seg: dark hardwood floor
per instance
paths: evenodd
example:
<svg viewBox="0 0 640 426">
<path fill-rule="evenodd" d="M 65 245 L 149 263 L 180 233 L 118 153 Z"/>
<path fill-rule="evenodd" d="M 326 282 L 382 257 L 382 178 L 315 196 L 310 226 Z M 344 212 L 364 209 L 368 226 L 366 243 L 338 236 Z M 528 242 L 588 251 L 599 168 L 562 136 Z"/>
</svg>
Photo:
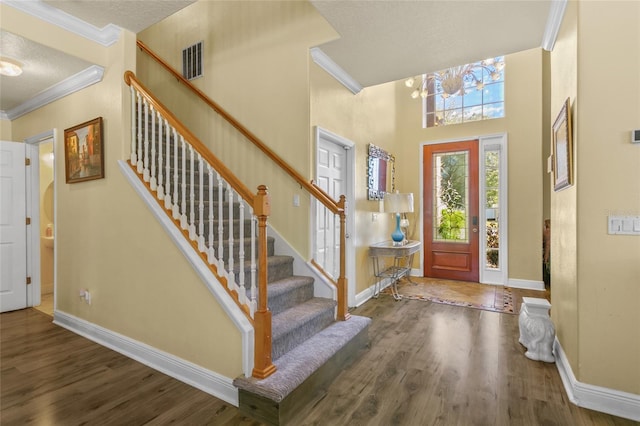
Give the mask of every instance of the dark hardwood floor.
<svg viewBox="0 0 640 426">
<path fill-rule="evenodd" d="M 382 296 L 351 312 L 374 318 L 370 329 L 371 349 L 338 377 L 327 393 L 292 423 L 298 425 L 630 425 L 637 423 L 577 407 L 568 401 L 555 365 L 531 361 L 524 357 L 518 338 L 517 316 L 413 300 L 394 301 L 390 296 Z M 241 415 L 236 408 L 211 396 L 52 324 L 51 317 L 32 309 L 0 314 L 1 373 L 0 380 L 0 422 L 3 426 L 32 424 L 41 425 L 255 425 L 260 424 Z"/>
</svg>

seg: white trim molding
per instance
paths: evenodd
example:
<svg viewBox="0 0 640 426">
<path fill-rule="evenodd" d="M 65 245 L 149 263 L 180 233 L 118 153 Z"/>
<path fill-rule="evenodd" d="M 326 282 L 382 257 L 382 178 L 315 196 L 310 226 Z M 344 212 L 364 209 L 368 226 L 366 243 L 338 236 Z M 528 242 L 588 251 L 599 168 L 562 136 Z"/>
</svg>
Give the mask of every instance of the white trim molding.
<svg viewBox="0 0 640 426">
<path fill-rule="evenodd" d="M 359 93 L 363 88 L 360 84 L 318 47 L 315 47 L 310 49 L 311 56 L 314 62 L 348 89 L 354 94 Z"/>
<path fill-rule="evenodd" d="M 61 311 L 55 311 L 53 323 L 137 361 L 145 365 L 227 402 L 238 407 L 238 390 L 233 384 L 233 380 L 180 358 L 143 343 Z"/>
<path fill-rule="evenodd" d="M 557 37 L 564 15 L 567 3 L 567 0 L 553 0 L 550 7 L 549 14 L 543 35 L 541 46 L 544 49 L 548 51 L 552 51 L 554 47 Z"/>
<path fill-rule="evenodd" d="M 640 395 L 633 394 L 616 390 L 579 382 L 574 375 L 570 365 L 560 343 L 556 337 L 554 344 L 554 353 L 556 360 L 556 365 L 569 400 L 577 406 L 594 410 L 640 422 Z"/>
<path fill-rule="evenodd" d="M 84 70 L 41 92 L 32 98 L 18 106 L 8 111 L 3 111 L 10 120 L 12 120 L 35 110 L 59 99 L 90 86 L 101 81 L 104 74 L 104 68 L 97 65 L 92 65 Z"/>
<path fill-rule="evenodd" d="M 6 0 L 2 0 L 3 3 L 41 20 L 45 21 L 104 46 L 109 46 L 115 43 L 120 36 L 121 28 L 113 24 L 109 24 L 101 29 L 90 24 L 42 1 Z"/>
<path fill-rule="evenodd" d="M 242 361 L 243 371 L 246 377 L 251 377 L 254 364 L 254 328 L 236 303 L 224 289 L 215 276 L 199 255 L 194 251 L 192 246 L 184 237 L 180 229 L 178 229 L 149 192 L 125 160 L 119 160 L 118 163 L 122 173 L 136 191 L 170 237 L 192 266 L 195 271 L 226 313 L 241 334 L 242 350 Z"/>
<path fill-rule="evenodd" d="M 513 288 L 527 289 L 534 290 L 545 291 L 545 286 L 543 281 L 529 280 L 509 278 L 507 286 Z"/>
</svg>

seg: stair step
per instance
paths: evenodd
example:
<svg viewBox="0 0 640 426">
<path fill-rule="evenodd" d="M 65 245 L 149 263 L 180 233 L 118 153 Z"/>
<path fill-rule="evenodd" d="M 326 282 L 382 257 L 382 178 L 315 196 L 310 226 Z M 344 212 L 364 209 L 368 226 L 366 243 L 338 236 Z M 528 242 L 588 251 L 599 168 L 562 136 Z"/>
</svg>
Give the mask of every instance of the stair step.
<svg viewBox="0 0 640 426">
<path fill-rule="evenodd" d="M 276 315 L 299 304 L 307 301 L 313 298 L 314 290 L 314 278 L 306 276 L 293 276 L 273 282 L 268 285 L 268 306 L 273 315 Z"/>
<path fill-rule="evenodd" d="M 283 256 L 275 255 L 267 257 L 268 279 L 268 283 L 272 283 L 291 276 L 293 275 L 293 257 L 289 256 Z M 249 276 L 251 269 L 251 262 L 249 260 L 244 263 L 245 276 Z M 240 266 L 236 264 L 234 268 L 237 283 L 239 279 L 239 272 Z"/>
<path fill-rule="evenodd" d="M 334 321 L 334 309 L 336 305 L 335 301 L 331 299 L 319 298 L 313 298 L 284 311 L 272 317 L 272 359 L 277 359 L 329 325 Z"/>
<path fill-rule="evenodd" d="M 274 362 L 277 372 L 263 380 L 242 376 L 235 379 L 233 383 L 239 390 L 239 408 L 242 413 L 267 424 L 272 425 L 295 424 L 297 414 L 304 416 L 307 407 L 326 393 L 328 387 L 334 379 L 369 347 L 368 328 L 372 319 L 353 315 L 349 320 L 336 322 L 323 330 Z"/>
</svg>

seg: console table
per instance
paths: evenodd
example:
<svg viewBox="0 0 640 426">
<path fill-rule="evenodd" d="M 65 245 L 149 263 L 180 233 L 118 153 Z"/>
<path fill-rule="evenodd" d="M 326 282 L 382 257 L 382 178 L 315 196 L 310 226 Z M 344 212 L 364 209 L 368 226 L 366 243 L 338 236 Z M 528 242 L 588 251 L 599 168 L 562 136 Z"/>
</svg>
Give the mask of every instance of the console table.
<svg viewBox="0 0 640 426">
<path fill-rule="evenodd" d="M 389 279 L 391 287 L 392 294 L 395 300 L 401 299 L 397 289 L 397 282 L 403 277 L 409 277 L 415 253 L 419 251 L 421 247 L 421 242 L 417 241 L 409 241 L 402 245 L 397 246 L 391 241 L 383 241 L 369 246 L 369 256 L 372 258 L 374 274 L 378 280 L 374 285 L 374 298 L 378 297 L 385 279 Z M 387 267 L 383 259 L 386 257 L 393 258 L 393 264 Z M 381 268 L 381 263 L 384 268 Z"/>
</svg>

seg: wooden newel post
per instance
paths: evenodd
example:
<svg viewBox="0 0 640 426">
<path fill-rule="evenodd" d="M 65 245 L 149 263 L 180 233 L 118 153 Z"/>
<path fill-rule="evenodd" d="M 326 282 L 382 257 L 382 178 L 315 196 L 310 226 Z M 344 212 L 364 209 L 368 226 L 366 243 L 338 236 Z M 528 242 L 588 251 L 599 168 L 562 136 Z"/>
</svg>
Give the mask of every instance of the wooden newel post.
<svg viewBox="0 0 640 426">
<path fill-rule="evenodd" d="M 268 279 L 267 256 L 267 237 L 266 228 L 268 216 L 270 215 L 270 198 L 265 185 L 260 185 L 253 206 L 254 212 L 258 219 L 258 251 L 259 255 L 258 264 L 258 308 L 254 316 L 255 331 L 254 366 L 252 376 L 259 379 L 263 379 L 274 373 L 276 369 L 272 362 L 272 315 L 268 308 L 267 283 Z"/>
<path fill-rule="evenodd" d="M 337 316 L 338 320 L 348 320 L 350 317 L 348 310 L 347 289 L 348 281 L 346 277 L 346 199 L 345 195 L 341 195 L 338 205 L 341 209 L 340 216 L 340 270 L 338 280 L 338 295 Z"/>
</svg>

